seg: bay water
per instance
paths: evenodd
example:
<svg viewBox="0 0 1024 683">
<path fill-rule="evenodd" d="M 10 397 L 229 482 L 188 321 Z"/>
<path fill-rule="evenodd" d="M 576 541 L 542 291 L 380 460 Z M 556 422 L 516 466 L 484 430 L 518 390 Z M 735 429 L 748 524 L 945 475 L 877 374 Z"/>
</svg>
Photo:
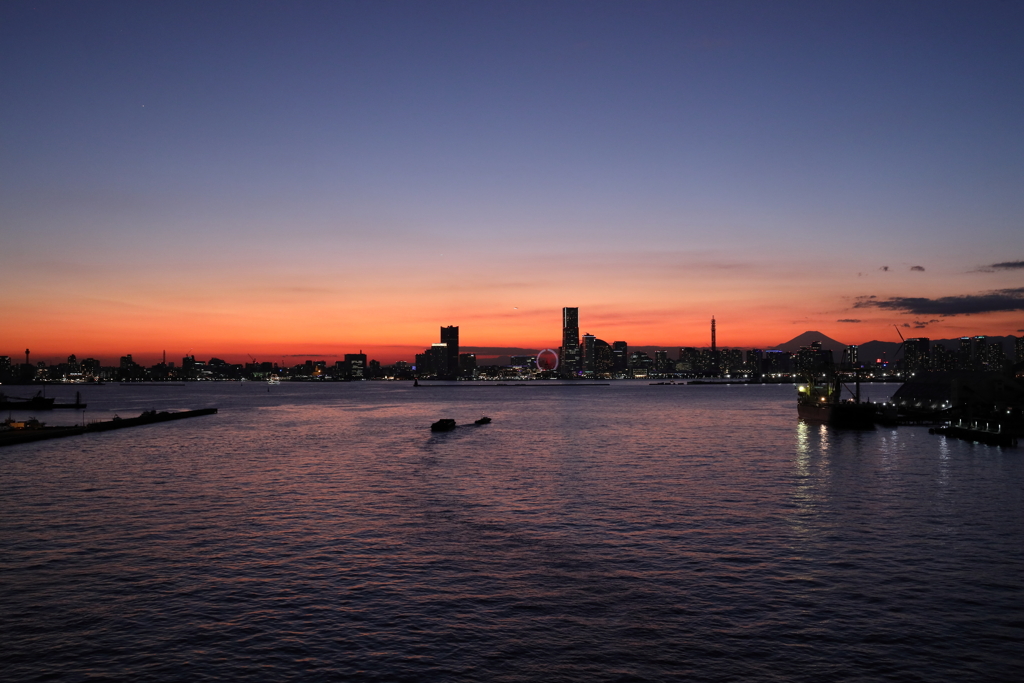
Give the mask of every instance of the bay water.
<svg viewBox="0 0 1024 683">
<path fill-rule="evenodd" d="M 604 386 L 462 384 L 415 388 L 409 383 L 194 383 L 182 386 L 79 386 L 89 409 L 35 415 L 55 424 L 134 416 L 147 409 L 220 408 L 215 416 L 0 448 L 0 677 L 7 681 L 176 680 L 557 681 L 1024 681 L 1024 461 L 1023 452 L 944 439 L 916 426 L 844 432 L 798 421 L 792 385 L 656 386 L 634 380 Z M 441 417 L 458 420 L 453 432 L 431 433 L 428 425 Z M 881 400 L 896 387 L 872 386 L 865 391 Z M 72 398 L 74 388 L 48 387 L 49 395 Z M 470 424 L 487 414 L 490 425 Z"/>
</svg>

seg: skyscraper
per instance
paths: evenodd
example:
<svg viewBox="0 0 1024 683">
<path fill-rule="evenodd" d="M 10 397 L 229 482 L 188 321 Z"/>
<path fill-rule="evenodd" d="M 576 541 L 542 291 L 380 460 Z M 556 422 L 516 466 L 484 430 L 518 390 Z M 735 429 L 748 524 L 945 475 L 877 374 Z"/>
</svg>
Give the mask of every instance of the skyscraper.
<svg viewBox="0 0 1024 683">
<path fill-rule="evenodd" d="M 581 356 L 582 364 L 582 369 L 588 376 L 592 376 L 595 370 L 595 345 L 596 337 L 591 334 L 584 334 L 582 340 Z"/>
<path fill-rule="evenodd" d="M 444 378 L 449 379 L 456 379 L 459 371 L 459 326 L 448 326 L 440 328 L 440 342 L 446 345 L 447 349 L 446 359 L 445 363 L 447 370 L 444 374 Z"/>
<path fill-rule="evenodd" d="M 625 372 L 628 364 L 628 344 L 624 341 L 614 341 L 611 350 L 612 358 L 612 371 L 617 372 Z"/>
<path fill-rule="evenodd" d="M 971 337 L 961 337 L 959 349 L 957 353 L 957 370 L 971 370 L 973 359 Z"/>
<path fill-rule="evenodd" d="M 579 315 L 577 307 L 564 307 L 563 313 L 562 356 L 559 367 L 561 374 L 567 377 L 575 377 L 580 369 Z"/>
<path fill-rule="evenodd" d="M 449 379 L 451 376 L 451 370 L 448 364 L 449 360 L 449 355 L 446 343 L 436 343 L 431 346 L 429 354 L 431 367 L 434 375 L 440 379 Z"/>
<path fill-rule="evenodd" d="M 911 373 L 916 373 L 927 369 L 930 365 L 930 340 L 927 338 L 907 338 L 904 343 L 904 358 L 906 370 Z"/>
</svg>

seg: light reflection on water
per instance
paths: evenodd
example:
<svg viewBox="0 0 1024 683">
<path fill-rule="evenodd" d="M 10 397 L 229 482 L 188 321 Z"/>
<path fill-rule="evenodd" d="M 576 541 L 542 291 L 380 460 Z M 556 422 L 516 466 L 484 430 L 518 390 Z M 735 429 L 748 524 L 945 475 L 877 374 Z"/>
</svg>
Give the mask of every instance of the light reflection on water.
<svg viewBox="0 0 1024 683">
<path fill-rule="evenodd" d="M 179 388 L 97 387 L 85 396 L 94 417 L 152 409 L 220 406 L 215 417 L 0 450 L 0 662 L 7 678 L 259 679 L 502 680 L 637 680 L 1012 679 L 1022 672 L 1022 473 L 1020 453 L 944 440 L 919 427 L 848 433 L 798 422 L 792 387 L 655 387 L 633 382 L 594 388 L 497 388 L 413 389 L 408 385 L 210 385 Z M 425 428 L 441 416 L 467 423 L 485 413 L 495 423 L 436 435 Z"/>
</svg>

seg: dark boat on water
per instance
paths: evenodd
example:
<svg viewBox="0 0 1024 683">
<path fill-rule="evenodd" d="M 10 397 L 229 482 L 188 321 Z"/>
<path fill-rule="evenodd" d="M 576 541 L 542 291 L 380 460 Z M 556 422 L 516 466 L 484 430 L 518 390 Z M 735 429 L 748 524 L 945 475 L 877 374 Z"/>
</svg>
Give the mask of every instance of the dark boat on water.
<svg viewBox="0 0 1024 683">
<path fill-rule="evenodd" d="M 35 396 L 28 398 L 13 397 L 0 393 L 0 410 L 49 410 L 53 408 L 55 399 L 43 397 L 40 390 Z"/>
<path fill-rule="evenodd" d="M 474 424 L 479 425 L 483 425 L 488 424 L 492 421 L 490 417 L 485 416 L 475 420 Z"/>
<path fill-rule="evenodd" d="M 431 424 L 431 431 L 436 432 L 447 432 L 455 429 L 457 425 L 455 419 L 441 419 Z"/>
<path fill-rule="evenodd" d="M 43 397 L 41 392 L 37 392 L 36 396 L 29 398 L 9 397 L 0 392 L 0 410 L 18 410 L 35 411 L 59 409 L 84 409 L 88 406 L 81 401 L 81 397 L 80 392 L 76 392 L 75 403 L 56 403 L 54 398 Z"/>
<path fill-rule="evenodd" d="M 807 421 L 824 423 L 838 427 L 869 429 L 874 428 L 875 412 L 874 408 L 871 404 L 861 403 L 852 400 L 834 400 L 832 396 L 815 394 L 809 391 L 798 396 L 798 416 Z"/>
<path fill-rule="evenodd" d="M 799 418 L 806 421 L 823 423 L 838 427 L 858 429 L 873 429 L 876 418 L 875 406 L 870 403 L 861 402 L 859 374 L 855 375 L 855 390 L 851 390 L 844 385 L 835 367 L 829 364 L 825 372 L 819 374 L 809 373 L 805 384 L 798 386 L 798 397 L 797 406 Z M 845 387 L 851 394 L 850 398 L 844 400 L 842 393 Z"/>
</svg>

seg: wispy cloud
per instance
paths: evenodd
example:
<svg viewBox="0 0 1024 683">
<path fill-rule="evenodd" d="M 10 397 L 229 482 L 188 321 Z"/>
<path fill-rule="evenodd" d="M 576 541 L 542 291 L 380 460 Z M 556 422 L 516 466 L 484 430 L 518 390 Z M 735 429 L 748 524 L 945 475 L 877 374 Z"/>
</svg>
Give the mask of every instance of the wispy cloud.
<svg viewBox="0 0 1024 683">
<path fill-rule="evenodd" d="M 1011 261 L 995 263 L 979 267 L 971 272 L 990 272 L 1014 270 L 1024 270 L 1024 260 L 1019 260 L 1017 261 Z"/>
<path fill-rule="evenodd" d="M 862 321 L 859 319 L 855 319 L 847 318 L 845 319 L 841 319 L 837 320 L 837 323 L 859 323 Z"/>
<path fill-rule="evenodd" d="M 935 298 L 911 297 L 894 297 L 887 299 L 878 299 L 874 297 L 859 297 L 853 308 L 878 308 L 887 310 L 900 311 L 921 315 L 955 316 L 995 312 L 1017 311 L 1024 310 L 1024 288 L 1012 288 L 992 291 L 976 295 L 966 295 Z"/>
<path fill-rule="evenodd" d="M 924 272 L 925 268 L 919 265 L 915 265 L 910 267 L 910 270 L 913 271 Z"/>
</svg>

